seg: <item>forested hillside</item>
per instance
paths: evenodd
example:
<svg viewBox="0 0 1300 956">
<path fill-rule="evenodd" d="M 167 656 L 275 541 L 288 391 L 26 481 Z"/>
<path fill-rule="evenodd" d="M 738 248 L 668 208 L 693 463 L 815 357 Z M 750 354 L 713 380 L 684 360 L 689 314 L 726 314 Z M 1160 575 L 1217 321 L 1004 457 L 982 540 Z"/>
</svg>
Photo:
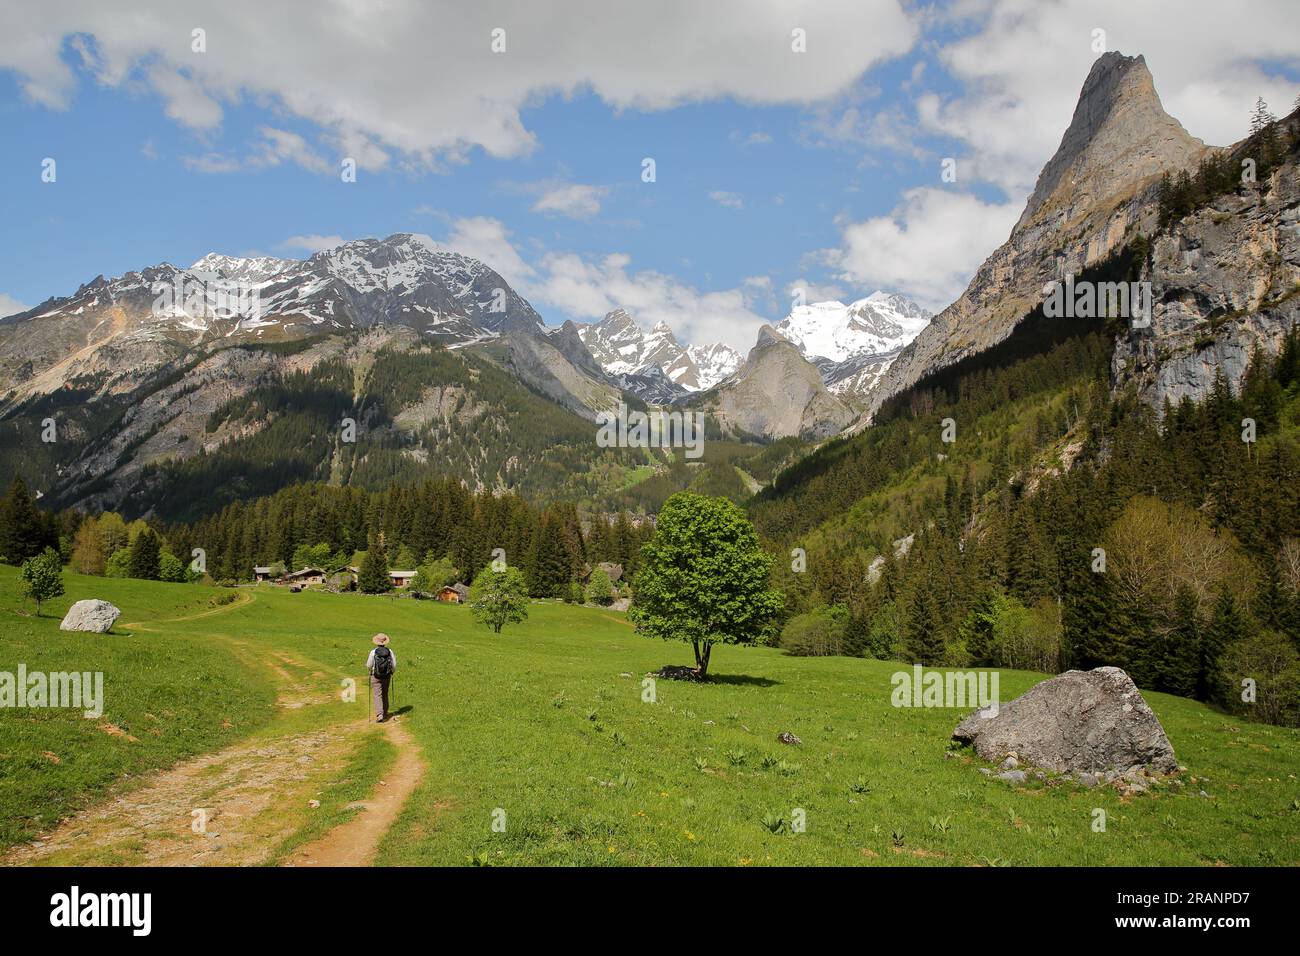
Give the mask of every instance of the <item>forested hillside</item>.
<svg viewBox="0 0 1300 956">
<path fill-rule="evenodd" d="M 1108 342 L 1104 333 L 1092 333 L 998 368 L 949 373 L 943 383 L 919 386 L 882 411 L 877 427 L 821 450 L 784 475 L 750 509 L 773 548 L 807 550 L 807 571 L 782 570 L 794 618 L 785 635 L 792 651 L 861 654 L 934 664 L 1018 666 L 1048 671 L 1115 663 L 1130 671 L 1140 685 L 1231 704 L 1241 674 L 1274 683 L 1270 699 L 1289 701 L 1275 719 L 1300 719 L 1300 428 L 1300 335 L 1292 333 L 1279 357 L 1256 356 L 1238 395 L 1221 382 L 1208 401 L 1153 410 L 1125 392 L 1111 396 L 1106 377 Z M 953 442 L 943 441 L 945 419 L 953 426 Z"/>
</svg>

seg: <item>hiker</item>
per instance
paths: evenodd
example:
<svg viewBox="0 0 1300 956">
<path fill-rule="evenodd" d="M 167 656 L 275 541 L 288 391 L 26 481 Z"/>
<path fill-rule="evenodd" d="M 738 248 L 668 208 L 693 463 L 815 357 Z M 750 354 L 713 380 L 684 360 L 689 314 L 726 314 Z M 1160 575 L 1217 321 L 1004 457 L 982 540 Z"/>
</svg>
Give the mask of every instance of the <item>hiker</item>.
<svg viewBox="0 0 1300 956">
<path fill-rule="evenodd" d="M 377 722 L 384 722 L 388 714 L 389 691 L 396 664 L 395 655 L 388 646 L 390 638 L 385 633 L 376 633 L 372 639 L 375 646 L 370 652 L 366 662 L 366 667 L 370 677 L 371 699 Z"/>
</svg>

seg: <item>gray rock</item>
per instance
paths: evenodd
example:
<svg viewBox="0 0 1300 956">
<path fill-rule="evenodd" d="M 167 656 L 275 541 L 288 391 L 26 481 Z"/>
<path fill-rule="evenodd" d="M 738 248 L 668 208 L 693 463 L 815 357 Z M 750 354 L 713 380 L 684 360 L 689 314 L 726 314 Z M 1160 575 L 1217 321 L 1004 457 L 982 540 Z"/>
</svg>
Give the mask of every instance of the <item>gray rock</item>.
<svg viewBox="0 0 1300 956">
<path fill-rule="evenodd" d="M 995 778 L 1001 780 L 1013 783 L 1023 783 L 1026 779 L 1026 775 L 1025 771 L 1019 770 L 1011 770 L 996 774 Z"/>
<path fill-rule="evenodd" d="M 1012 770 L 1017 768 L 1019 764 L 1015 756 L 1008 756 L 1002 763 L 1000 767 L 1001 770 Z"/>
<path fill-rule="evenodd" d="M 777 734 L 777 739 L 778 741 L 788 745 L 801 745 L 802 743 L 801 739 L 796 735 L 788 731 Z"/>
<path fill-rule="evenodd" d="M 1103 667 L 1088 671 L 1070 671 L 1040 683 L 1017 699 L 1001 706 L 993 718 L 974 712 L 954 729 L 953 738 L 973 745 L 980 757 L 995 763 L 1014 751 L 1024 763 L 1059 772 L 1104 772 L 1109 780 L 1132 767 L 1149 766 L 1159 772 L 1172 772 L 1177 766 L 1174 752 L 1160 724 L 1127 674 L 1117 667 Z"/>
<path fill-rule="evenodd" d="M 1099 779 L 1095 774 L 1087 772 L 1081 772 L 1075 777 L 1079 784 L 1088 789 L 1092 789 L 1098 785 Z"/>
<path fill-rule="evenodd" d="M 96 599 L 88 599 L 75 602 L 65 616 L 60 625 L 60 630 L 69 631 L 104 633 L 110 631 L 114 623 L 120 615 L 120 610 L 109 602 Z"/>
</svg>

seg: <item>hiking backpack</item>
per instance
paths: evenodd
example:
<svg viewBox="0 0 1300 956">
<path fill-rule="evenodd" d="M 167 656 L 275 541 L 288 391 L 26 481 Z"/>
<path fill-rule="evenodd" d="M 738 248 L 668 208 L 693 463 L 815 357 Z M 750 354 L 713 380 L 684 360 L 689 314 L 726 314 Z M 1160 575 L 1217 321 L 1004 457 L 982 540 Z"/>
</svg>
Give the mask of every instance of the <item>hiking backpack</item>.
<svg viewBox="0 0 1300 956">
<path fill-rule="evenodd" d="M 394 671 L 393 656 L 388 647 L 380 646 L 375 649 L 372 673 L 377 678 L 383 679 L 391 677 Z"/>
</svg>

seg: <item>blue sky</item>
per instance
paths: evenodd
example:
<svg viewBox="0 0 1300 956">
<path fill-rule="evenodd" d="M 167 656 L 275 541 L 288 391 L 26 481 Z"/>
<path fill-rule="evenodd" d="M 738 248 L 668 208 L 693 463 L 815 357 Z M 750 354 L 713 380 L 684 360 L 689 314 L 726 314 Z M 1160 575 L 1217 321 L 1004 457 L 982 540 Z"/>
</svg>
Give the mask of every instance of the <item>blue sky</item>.
<svg viewBox="0 0 1300 956">
<path fill-rule="evenodd" d="M 463 26 L 453 7 L 395 5 L 388 20 L 368 20 L 369 3 L 336 4 L 358 19 L 349 30 L 295 27 L 282 37 L 235 1 L 220 8 L 181 2 L 174 22 L 124 23 L 91 5 L 23 23 L 0 43 L 0 194 L 8 227 L 1 236 L 0 313 L 73 291 L 78 283 L 164 261 L 187 265 L 208 251 L 300 257 L 338 240 L 416 231 L 490 262 L 551 321 L 590 321 L 612 307 L 626 307 L 646 325 L 664 318 L 688 341 L 724 340 L 746 348 L 761 321 L 781 319 L 797 286 L 811 298 L 857 298 L 879 288 L 901 291 L 937 310 L 957 295 L 977 265 L 1008 233 L 1041 165 L 1056 147 L 1092 58 L 1094 22 L 1112 23 L 1109 47 L 1146 55 L 1167 109 L 1207 142 L 1228 142 L 1244 134 L 1249 105 L 1262 94 L 1284 113 L 1295 94 L 1300 40 L 1220 37 L 1215 44 L 1172 44 L 1159 20 L 1064 3 L 1046 12 L 994 0 L 925 7 L 882 1 L 709 8 L 670 4 L 652 21 L 528 21 L 518 6 L 491 3 L 481 23 Z M 263 42 L 301 57 L 272 76 L 266 60 L 239 52 Z M 514 49 L 494 58 L 482 51 L 492 23 L 506 23 Z M 711 17 L 722 26 L 703 48 L 679 49 Z M 791 23 L 807 23 L 807 53 L 789 50 Z M 338 159 L 351 154 L 361 165 L 355 183 L 340 181 Z M 465 31 L 455 51 L 427 41 L 445 29 Z M 203 22 L 208 49 L 192 51 L 191 24 Z M 944 157 L 958 159 L 958 183 L 940 180 Z M 655 158 L 656 182 L 642 183 L 642 158 Z M 41 182 L 41 162 L 56 160 L 57 181 Z M 357 31 L 382 33 L 360 53 Z M 1293 5 L 1277 4 L 1275 16 L 1294 22 Z"/>
</svg>

